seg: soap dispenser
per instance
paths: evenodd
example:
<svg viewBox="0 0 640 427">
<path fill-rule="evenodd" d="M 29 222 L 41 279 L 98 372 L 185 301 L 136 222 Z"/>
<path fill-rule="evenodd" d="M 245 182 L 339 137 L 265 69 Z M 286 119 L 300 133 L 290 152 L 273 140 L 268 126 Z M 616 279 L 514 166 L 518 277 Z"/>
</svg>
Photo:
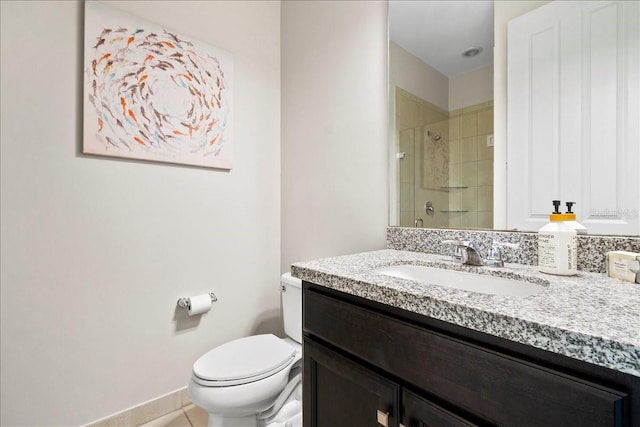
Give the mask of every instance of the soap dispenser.
<svg viewBox="0 0 640 427">
<path fill-rule="evenodd" d="M 538 267 L 541 272 L 556 275 L 573 275 L 577 274 L 577 232 L 571 227 L 564 222 L 569 221 L 576 215 L 561 214 L 559 210 L 561 202 L 558 200 L 553 200 L 554 212 L 550 214 L 549 218 L 550 222 L 539 230 L 538 235 Z"/>
<path fill-rule="evenodd" d="M 571 219 L 564 222 L 575 230 L 579 234 L 587 234 L 587 228 L 578 222 L 576 220 L 576 213 L 572 212 L 572 208 L 575 202 L 566 202 L 567 211 L 566 214 L 571 216 Z"/>
</svg>

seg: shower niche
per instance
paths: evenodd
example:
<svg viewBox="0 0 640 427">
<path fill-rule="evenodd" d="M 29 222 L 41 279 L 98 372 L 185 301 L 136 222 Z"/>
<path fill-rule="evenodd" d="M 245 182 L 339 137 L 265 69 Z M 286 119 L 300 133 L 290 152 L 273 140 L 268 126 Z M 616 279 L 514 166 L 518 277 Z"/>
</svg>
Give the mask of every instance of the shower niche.
<svg viewBox="0 0 640 427">
<path fill-rule="evenodd" d="M 493 228 L 493 148 L 491 142 L 493 131 L 493 102 L 491 101 L 448 112 L 402 89 L 396 87 L 396 225 L 407 227 L 444 228 L 448 227 Z"/>
</svg>

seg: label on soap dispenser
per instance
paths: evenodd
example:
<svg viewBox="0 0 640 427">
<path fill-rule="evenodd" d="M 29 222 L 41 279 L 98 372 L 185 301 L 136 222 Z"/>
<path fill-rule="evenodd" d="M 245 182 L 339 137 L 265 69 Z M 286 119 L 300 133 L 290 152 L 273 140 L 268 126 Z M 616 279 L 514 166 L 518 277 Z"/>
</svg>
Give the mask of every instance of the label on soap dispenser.
<svg viewBox="0 0 640 427">
<path fill-rule="evenodd" d="M 546 273 L 560 275 L 573 275 L 577 273 L 577 237 L 575 231 L 568 233 L 564 230 L 558 229 L 554 229 L 555 224 L 550 227 L 545 227 L 539 232 L 538 239 L 538 262 L 539 270 Z"/>
<path fill-rule="evenodd" d="M 551 234 L 540 234 L 538 237 L 538 256 L 539 266 L 553 269 L 557 268 L 556 236 Z"/>
</svg>

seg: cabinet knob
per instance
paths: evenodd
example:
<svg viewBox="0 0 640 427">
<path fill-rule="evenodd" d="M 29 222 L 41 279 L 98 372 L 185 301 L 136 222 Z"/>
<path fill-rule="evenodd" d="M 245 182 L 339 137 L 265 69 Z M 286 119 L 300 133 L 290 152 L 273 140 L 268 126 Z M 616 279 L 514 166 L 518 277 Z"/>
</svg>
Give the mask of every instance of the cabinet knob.
<svg viewBox="0 0 640 427">
<path fill-rule="evenodd" d="M 380 425 L 384 427 L 388 427 L 389 412 L 384 412 L 380 410 L 377 410 L 377 421 Z"/>
</svg>

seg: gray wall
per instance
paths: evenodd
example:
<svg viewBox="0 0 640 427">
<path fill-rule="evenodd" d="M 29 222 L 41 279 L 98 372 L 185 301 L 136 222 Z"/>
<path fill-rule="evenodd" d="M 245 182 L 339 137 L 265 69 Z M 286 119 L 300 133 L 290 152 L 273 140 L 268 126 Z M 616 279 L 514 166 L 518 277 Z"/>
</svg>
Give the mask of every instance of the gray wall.
<svg viewBox="0 0 640 427">
<path fill-rule="evenodd" d="M 1 106 L 2 110 L 1 147 L 1 425 L 80 425 L 186 386 L 194 360 L 217 344 L 259 331 L 280 329 L 279 285 L 280 243 L 280 6 L 279 2 L 114 2 L 114 6 L 235 54 L 235 167 L 231 172 L 137 161 L 122 161 L 78 154 L 81 143 L 83 6 L 81 2 L 1 2 Z M 212 311 L 198 319 L 186 318 L 184 310 L 175 310 L 178 297 L 215 291 L 219 298 Z"/>
<path fill-rule="evenodd" d="M 387 79 L 387 2 L 334 1 L 311 2 L 305 1 L 282 1 L 281 51 L 282 57 L 282 271 L 288 271 L 292 262 L 375 249 L 384 248 L 386 227 L 388 223 L 388 176 L 387 153 L 388 128 Z"/>
</svg>

